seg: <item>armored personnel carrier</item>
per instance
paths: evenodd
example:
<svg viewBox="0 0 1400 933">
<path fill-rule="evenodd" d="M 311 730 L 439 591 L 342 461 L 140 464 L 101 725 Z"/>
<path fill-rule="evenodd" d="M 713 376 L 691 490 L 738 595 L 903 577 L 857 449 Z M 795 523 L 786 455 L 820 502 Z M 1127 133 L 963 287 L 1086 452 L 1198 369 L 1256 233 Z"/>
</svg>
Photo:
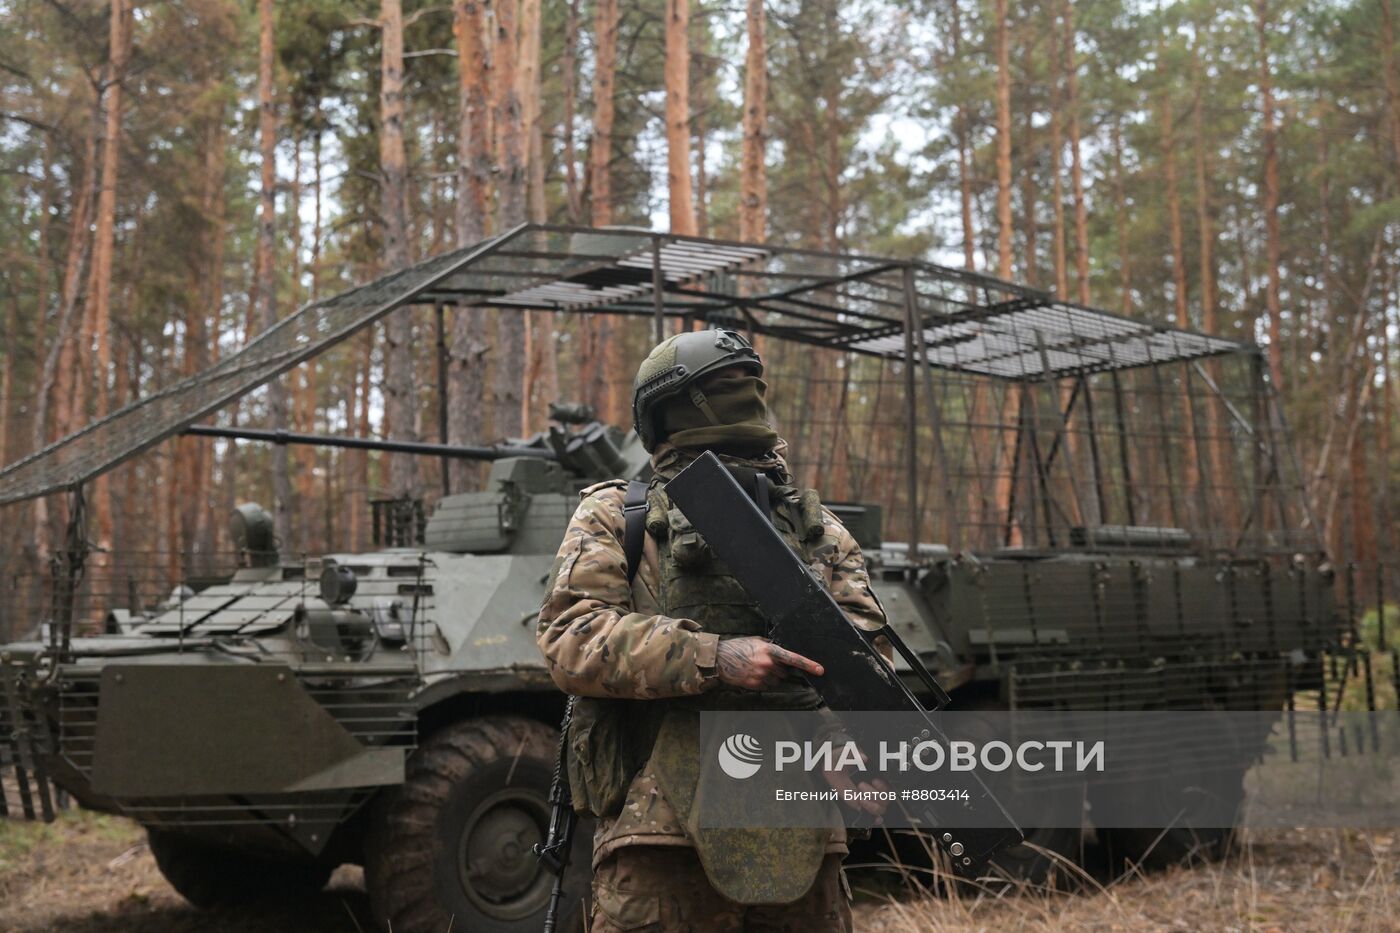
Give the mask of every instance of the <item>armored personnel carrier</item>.
<svg viewBox="0 0 1400 933">
<path fill-rule="evenodd" d="M 712 323 L 767 336 L 775 412 L 793 444 L 792 466 L 857 533 L 891 622 L 962 708 L 1275 709 L 1322 682 L 1322 655 L 1342 635 L 1329 566 L 1302 496 L 1284 426 L 1254 346 L 1082 307 L 1010 283 L 915 261 L 817 253 L 640 232 L 526 226 L 299 310 L 234 356 L 0 472 L 0 504 L 65 490 L 79 507 L 85 482 L 384 316 L 418 303 L 613 315 L 667 327 Z M 196 432 L 280 443 L 312 441 L 491 461 L 484 489 L 443 497 L 428 512 L 411 503 L 390 548 L 296 560 L 279 554 L 264 511 L 244 505 L 233 519 L 241 566 L 227 579 L 194 581 L 161 609 L 112 605 L 113 634 L 74 638 L 72 608 L 55 602 L 40 640 L 0 646 L 0 735 L 21 784 L 20 809 L 51 816 L 54 787 L 89 807 L 130 816 L 149 828 L 153 853 L 172 884 L 196 905 L 234 903 L 272 891 L 316 890 L 339 863 L 363 863 L 376 916 L 396 932 L 538 930 L 552 881 L 530 851 L 545 835 L 561 702 L 533 645 L 533 622 L 556 547 L 580 489 L 603 478 L 644 476 L 647 458 L 635 438 L 609 426 L 572 423 L 496 448 L 455 448 L 205 428 Z M 1123 857 L 1158 862 L 1221 851 L 1229 830 L 1192 824 L 1190 802 L 1203 780 L 1187 748 L 1161 773 L 1157 828 L 1111 833 Z M 841 354 L 844 386 L 869 395 L 865 423 L 806 433 L 788 430 L 812 418 L 813 353 Z M 1029 830 L 1031 842 L 997 860 L 1012 877 L 1045 878 L 1054 854 L 1076 855 L 1080 830 Z M 53 570 L 58 581 L 78 580 L 86 556 L 79 527 Z M 1242 772 L 1211 776 L 1208 794 L 1239 797 Z"/>
<path fill-rule="evenodd" d="M 254 503 L 240 506 L 231 519 L 241 565 L 228 579 L 201 588 L 163 609 L 121 615 L 120 633 L 74 638 L 61 656 L 43 641 L 3 646 L 0 724 L 17 756 L 22 794 L 36 796 L 40 813 L 52 813 L 51 786 L 62 788 L 84 807 L 127 815 L 147 825 L 156 862 L 175 888 L 197 906 L 233 905 L 274 893 L 319 890 L 338 863 L 364 860 L 376 910 L 395 929 L 420 929 L 404 916 L 456 917 L 461 929 L 536 929 L 553 877 L 540 871 L 532 848 L 546 830 L 561 703 L 533 648 L 533 624 L 541 589 L 580 489 L 603 478 L 639 475 L 648 458 L 634 437 L 596 423 L 555 428 L 515 444 L 475 448 L 408 445 L 444 456 L 491 461 L 484 489 L 442 498 L 412 545 L 298 561 L 280 557 L 269 514 Z M 271 432 L 224 431 L 241 439 L 272 439 Z M 282 434 L 280 443 L 322 442 L 314 437 Z M 586 882 L 587 854 L 575 860 Z"/>
</svg>

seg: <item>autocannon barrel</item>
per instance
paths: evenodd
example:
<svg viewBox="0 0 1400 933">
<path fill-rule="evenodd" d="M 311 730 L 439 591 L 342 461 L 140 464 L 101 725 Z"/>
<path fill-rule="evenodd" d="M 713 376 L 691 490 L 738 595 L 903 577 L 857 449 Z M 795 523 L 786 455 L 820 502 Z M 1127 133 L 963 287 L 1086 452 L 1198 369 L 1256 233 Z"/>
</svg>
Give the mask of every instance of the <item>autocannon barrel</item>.
<svg viewBox="0 0 1400 933">
<path fill-rule="evenodd" d="M 182 432 L 187 435 L 257 441 L 278 444 L 299 444 L 404 453 L 482 461 L 491 461 L 512 457 L 527 457 L 556 461 L 560 458 L 555 451 L 546 447 L 502 445 L 473 446 L 440 444 L 311 434 L 276 430 L 191 425 Z"/>
</svg>

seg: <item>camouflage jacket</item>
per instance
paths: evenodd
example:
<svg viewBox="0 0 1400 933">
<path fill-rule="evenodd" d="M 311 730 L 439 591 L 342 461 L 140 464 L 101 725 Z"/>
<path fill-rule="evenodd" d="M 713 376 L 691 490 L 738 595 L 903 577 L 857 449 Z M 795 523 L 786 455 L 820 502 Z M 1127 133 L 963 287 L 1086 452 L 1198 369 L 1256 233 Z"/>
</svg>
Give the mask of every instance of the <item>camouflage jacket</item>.
<svg viewBox="0 0 1400 933">
<path fill-rule="evenodd" d="M 611 480 L 585 489 L 558 551 L 538 620 L 537 641 L 554 683 L 562 690 L 573 695 L 633 699 L 660 699 L 701 693 L 717 682 L 715 659 L 719 637 L 690 620 L 669 618 L 659 613 L 657 548 L 650 536 L 644 542 L 641 566 L 629 586 L 624 549 L 625 525 L 623 507 L 626 483 Z M 822 513 L 835 547 L 823 549 L 813 567 L 854 623 L 866 629 L 884 625 L 884 612 L 872 589 L 861 552 L 853 536 L 828 509 Z M 629 844 L 686 844 L 685 835 L 645 769 L 630 787 L 621 817 L 600 821 L 594 855 L 595 864 L 618 846 Z M 674 467 L 682 453 L 662 445 L 652 461 L 659 471 Z M 833 840 L 833 851 L 844 851 L 844 840 Z"/>
<path fill-rule="evenodd" d="M 718 636 L 702 631 L 696 622 L 659 615 L 657 598 L 659 574 L 655 542 L 649 537 L 644 543 L 642 565 L 629 586 L 624 546 L 623 502 L 626 483 L 611 480 L 585 489 L 558 551 L 538 620 L 537 641 L 553 680 L 561 690 L 574 695 L 637 699 L 656 699 L 701 693 L 714 682 Z M 822 512 L 834 543 L 812 566 L 856 625 L 875 629 L 884 624 L 884 612 L 873 592 L 860 550 L 853 536 L 828 509 Z M 663 445 L 655 460 L 663 462 L 669 453 Z"/>
</svg>

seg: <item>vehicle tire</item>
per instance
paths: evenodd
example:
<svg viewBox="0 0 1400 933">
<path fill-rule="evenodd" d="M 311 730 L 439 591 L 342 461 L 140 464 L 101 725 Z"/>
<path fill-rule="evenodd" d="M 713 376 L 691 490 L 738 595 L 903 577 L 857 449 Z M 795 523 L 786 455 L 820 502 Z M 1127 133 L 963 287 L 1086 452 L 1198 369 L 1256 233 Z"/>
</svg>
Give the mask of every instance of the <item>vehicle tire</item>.
<svg viewBox="0 0 1400 933">
<path fill-rule="evenodd" d="M 485 933 L 534 933 L 541 928 L 555 877 L 540 866 L 532 848 L 547 835 L 551 808 L 548 799 L 557 753 L 557 730 L 523 717 L 495 715 L 455 723 L 434 733 L 410 756 L 406 783 L 385 793 L 376 805 L 366 845 L 366 885 L 374 915 L 381 928 L 396 933 L 441 933 L 447 929 Z M 590 873 L 591 831 L 582 824 L 576 832 L 558 930 L 580 929 Z"/>
<path fill-rule="evenodd" d="M 1134 783 L 1133 796 L 1147 826 L 1101 829 L 1117 872 L 1129 863 L 1153 870 L 1184 862 L 1216 860 L 1225 856 L 1234 837 L 1232 825 L 1244 798 L 1243 779 L 1251 753 L 1224 725 L 1176 741 L 1173 755 L 1156 763 L 1151 775 Z M 1227 740 L 1232 746 L 1227 752 L 1221 749 Z"/>
<path fill-rule="evenodd" d="M 989 862 L 978 885 L 985 887 L 990 879 L 1003 882 L 1002 886 L 1013 885 L 1044 886 L 1066 878 L 1065 860 L 1076 865 L 1079 859 L 1082 834 L 1080 828 L 1064 827 L 1039 827 L 1023 825 L 1024 843 L 1003 850 Z M 1072 808 L 1079 809 L 1083 791 L 1075 786 L 1044 791 L 1060 795 L 1050 809 L 1061 814 Z M 959 705 L 955 712 L 1009 713 L 1009 708 L 997 698 L 977 698 Z M 993 731 L 988 727 L 987 738 L 995 737 Z"/>
<path fill-rule="evenodd" d="M 1078 864 L 1081 830 L 1066 828 L 1024 827 L 1025 842 L 1004 850 L 991 860 L 985 874 L 1015 884 L 1023 884 L 1034 887 L 1052 886 L 1056 880 L 1067 880 L 1065 861 Z"/>
<path fill-rule="evenodd" d="M 167 830 L 147 828 L 149 845 L 160 872 L 177 892 L 194 906 L 204 909 L 245 905 L 258 902 L 276 902 L 319 892 L 328 881 L 335 866 L 324 863 L 274 860 L 208 843 L 196 838 Z"/>
<path fill-rule="evenodd" d="M 1154 827 L 1110 829 L 1104 832 L 1116 871 L 1130 863 L 1151 870 L 1157 870 L 1176 864 L 1218 860 L 1228 854 L 1235 832 L 1229 827 L 1191 825 L 1188 816 L 1179 822 L 1162 828 Z M 1236 792 L 1240 801 L 1243 797 L 1242 773 L 1234 778 L 1238 791 L 1223 785 L 1215 789 L 1208 789 L 1198 785 L 1174 795 L 1188 804 L 1191 793 L 1214 794 L 1219 798 Z M 1176 790 L 1163 789 L 1163 797 L 1171 797 Z"/>
</svg>

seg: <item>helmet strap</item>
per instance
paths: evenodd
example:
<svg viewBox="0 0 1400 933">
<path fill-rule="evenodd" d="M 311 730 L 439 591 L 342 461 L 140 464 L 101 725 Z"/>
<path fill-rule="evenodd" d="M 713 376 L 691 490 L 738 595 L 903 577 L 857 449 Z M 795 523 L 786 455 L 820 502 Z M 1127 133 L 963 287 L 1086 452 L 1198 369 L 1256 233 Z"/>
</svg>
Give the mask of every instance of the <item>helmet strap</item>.
<svg viewBox="0 0 1400 933">
<path fill-rule="evenodd" d="M 691 386 L 689 390 L 689 396 L 694 406 L 702 412 L 712 425 L 719 425 L 724 424 L 714 411 L 703 392 L 696 386 Z"/>
</svg>

